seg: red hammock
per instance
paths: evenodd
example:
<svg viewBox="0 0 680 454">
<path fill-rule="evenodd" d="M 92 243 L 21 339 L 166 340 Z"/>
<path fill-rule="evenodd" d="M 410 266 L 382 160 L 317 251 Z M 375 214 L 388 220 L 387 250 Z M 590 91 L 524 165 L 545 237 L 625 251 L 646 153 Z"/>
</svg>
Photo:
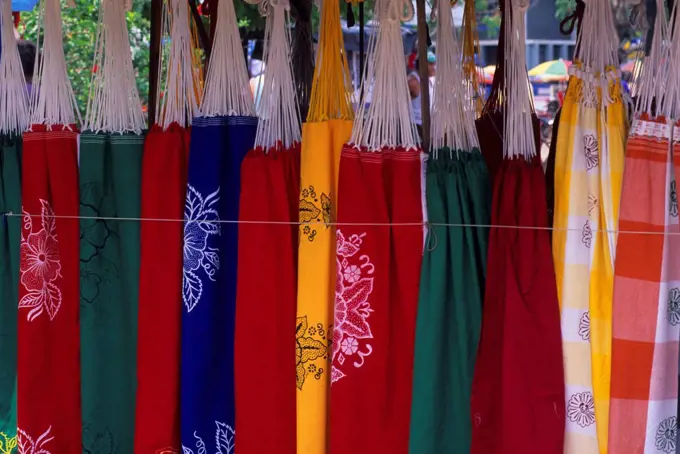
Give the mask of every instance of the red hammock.
<svg viewBox="0 0 680 454">
<path fill-rule="evenodd" d="M 23 217 L 20 265 L 18 340 L 18 440 L 21 452 L 77 453 L 81 451 L 81 431 L 79 329 L 79 220 L 77 141 L 77 131 L 73 124 L 70 129 L 60 125 L 53 125 L 49 130 L 43 125 L 33 125 L 32 132 L 24 133 L 23 164 Z M 74 217 L 68 219 L 53 216 Z"/>
<path fill-rule="evenodd" d="M 238 432 L 238 451 L 242 454 L 265 453 L 296 454 L 296 397 L 295 356 L 291 355 L 296 343 L 295 332 L 297 293 L 298 208 L 299 200 L 300 150 L 299 145 L 289 151 L 271 150 L 266 154 L 262 148 L 251 150 L 243 161 L 241 179 L 240 221 L 263 222 L 239 224 L 238 292 L 236 313 L 235 356 L 236 424 Z M 258 364 L 258 358 L 267 358 L 266 367 Z M 280 222 L 281 224 L 265 224 L 264 222 Z"/>
<path fill-rule="evenodd" d="M 182 307 L 183 216 L 186 193 L 187 168 L 190 130 L 173 123 L 165 132 L 158 126 L 153 126 L 146 138 L 142 174 L 142 204 L 141 247 L 139 301 L 137 374 L 138 378 L 135 437 L 135 454 L 179 452 L 180 448 L 179 394 L 181 313 Z M 161 219 L 167 221 L 154 221 L 149 219 Z"/>
<path fill-rule="evenodd" d="M 336 291 L 331 380 L 330 431 L 330 453 L 370 454 L 377 453 L 407 454 L 408 446 L 415 326 L 423 245 L 420 151 L 407 151 L 403 149 L 368 152 L 346 145 L 341 157 L 338 199 L 337 262 Z M 365 225 L 410 223 L 414 225 Z M 356 223 L 362 225 L 342 225 Z"/>
<path fill-rule="evenodd" d="M 502 148 L 498 131 L 503 132 L 502 114 L 498 113 L 487 119 L 495 123 L 494 128 L 480 131 L 480 140 L 486 134 L 493 139 L 487 142 L 490 147 L 483 151 L 486 159 L 495 164 L 494 186 L 489 248 L 482 330 L 474 376 L 471 407 L 473 429 L 472 454 L 525 454 L 529 453 L 562 454 L 564 449 L 565 405 L 559 306 L 548 230 L 544 175 L 538 155 L 529 163 L 522 159 L 499 159 Z M 511 226 L 537 227 L 545 230 L 518 229 Z"/>
</svg>

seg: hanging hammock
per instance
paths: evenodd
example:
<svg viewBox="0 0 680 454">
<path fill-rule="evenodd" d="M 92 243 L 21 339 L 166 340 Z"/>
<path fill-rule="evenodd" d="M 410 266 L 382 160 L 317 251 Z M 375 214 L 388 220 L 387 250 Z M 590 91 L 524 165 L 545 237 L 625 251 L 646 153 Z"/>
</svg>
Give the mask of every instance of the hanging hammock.
<svg viewBox="0 0 680 454">
<path fill-rule="evenodd" d="M 21 180 L 22 132 L 27 128 L 29 121 L 29 106 L 27 90 L 14 32 L 12 13 L 11 0 L 1 0 L 0 5 L 0 64 L 0 129 L 0 356 L 2 363 L 0 370 L 0 454 L 10 454 L 16 448 L 17 420 L 16 410 L 17 374 L 17 313 L 21 227 Z M 7 216 L 11 212 L 16 216 Z"/>
<path fill-rule="evenodd" d="M 492 170 L 494 185 L 489 243 L 488 263 L 481 335 L 473 382 L 471 405 L 473 454 L 503 453 L 514 454 L 537 452 L 544 454 L 559 454 L 563 452 L 564 428 L 564 385 L 558 303 L 548 235 L 544 176 L 537 150 L 539 141 L 536 120 L 531 103 L 525 60 L 525 19 L 528 2 L 506 2 L 500 6 L 503 15 L 499 48 L 503 50 L 494 79 L 494 92 L 486 105 L 479 134 L 483 153 Z"/>
<path fill-rule="evenodd" d="M 291 60 L 290 36 L 287 26 L 290 6 L 287 0 L 260 4 L 267 16 L 264 47 L 265 70 L 261 101 L 257 109 L 260 119 L 254 149 L 248 152 L 242 166 L 238 261 L 238 287 L 235 348 L 236 422 L 238 433 L 238 453 L 243 454 L 274 452 L 281 454 L 296 454 L 296 390 L 293 372 L 296 367 L 296 358 L 290 353 L 295 346 L 297 352 L 308 346 L 305 339 L 296 339 L 293 327 L 296 319 L 296 305 L 300 147 L 300 123 Z M 253 374 L 253 365 L 257 358 L 268 358 L 267 366 Z"/>
<path fill-rule="evenodd" d="M 417 146 L 417 133 L 410 117 L 410 105 L 400 29 L 402 21 L 407 21 L 414 15 L 411 2 L 380 0 L 375 3 L 376 34 L 371 38 L 368 48 L 364 89 L 351 140 L 342 151 L 338 198 L 338 228 L 336 234 L 337 260 L 332 350 L 330 425 L 330 451 L 336 453 L 407 453 L 408 447 L 414 341 L 420 267 L 423 249 L 423 211 L 421 199 L 421 151 Z M 366 102 L 369 91 L 372 100 L 368 108 Z"/>
<path fill-rule="evenodd" d="M 637 110 L 625 149 L 625 164 L 622 183 L 618 241 L 616 247 L 615 275 L 613 280 L 611 394 L 608 441 L 608 453 L 613 454 L 645 452 L 675 453 L 677 448 L 678 384 L 678 354 L 680 335 L 680 249 L 676 184 L 680 171 L 680 122 L 680 93 L 678 89 L 680 38 L 677 28 L 680 18 L 677 2 L 673 7 L 670 24 L 666 24 L 663 1 L 659 0 L 651 53 L 646 59 L 639 81 Z"/>
<path fill-rule="evenodd" d="M 81 379 L 83 431 L 83 450 L 89 452 L 134 452 L 137 328 L 140 252 L 140 222 L 116 219 L 136 219 L 140 217 L 144 119 L 135 81 L 123 1 L 101 0 L 93 67 L 98 68 L 93 74 L 84 131 L 80 136 L 80 247 L 80 323 Z"/>
<path fill-rule="evenodd" d="M 163 5 L 163 25 L 169 46 L 163 82 L 162 105 L 156 108 L 157 118 L 146 138 L 142 166 L 142 193 L 141 218 L 145 219 L 141 226 L 141 238 L 137 357 L 137 375 L 138 379 L 135 424 L 135 454 L 180 452 L 180 375 L 182 292 L 183 210 L 186 197 L 187 167 L 191 119 L 198 110 L 201 83 L 195 49 L 195 36 L 189 27 L 189 5 L 181 0 L 166 0 Z"/>
<path fill-rule="evenodd" d="M 19 296 L 18 351 L 18 443 L 21 451 L 79 452 L 81 448 L 80 367 L 79 344 L 79 260 L 77 133 L 75 124 L 77 109 L 67 73 L 63 50 L 61 8 L 59 0 L 43 0 L 39 7 L 39 22 L 42 26 L 44 41 L 38 43 L 37 48 L 43 45 L 31 100 L 31 127 L 24 135 L 22 181 L 24 218 L 22 225 Z"/>
<path fill-rule="evenodd" d="M 328 388 L 330 381 L 330 350 L 334 279 L 336 270 L 335 253 L 335 226 L 338 174 L 342 146 L 350 137 L 352 125 L 351 82 L 343 41 L 338 1 L 322 1 L 317 58 L 308 115 L 302 129 L 299 207 L 299 246 L 297 312 L 295 330 L 296 348 L 297 422 L 297 453 L 302 454 L 325 454 L 327 448 Z"/>
<path fill-rule="evenodd" d="M 194 119 L 191 132 L 191 150 L 189 154 L 188 181 L 184 213 L 184 235 L 182 305 L 181 415 L 181 437 L 184 453 L 219 452 L 232 453 L 234 449 L 235 414 L 234 391 L 234 326 L 236 295 L 238 228 L 239 202 L 241 162 L 253 144 L 257 123 L 233 1 L 225 0 L 217 3 L 217 22 L 200 115 Z"/>
<path fill-rule="evenodd" d="M 614 29 L 611 8 L 607 3 L 587 3 L 578 39 L 578 54 L 572 67 L 570 80 L 561 114 L 555 155 L 554 188 L 553 254 L 561 311 L 566 389 L 566 410 L 567 420 L 565 454 L 578 454 L 586 452 L 607 453 L 607 439 L 611 366 L 611 345 L 613 269 L 623 166 L 623 149 L 627 132 L 626 116 L 621 94 L 620 73 L 615 67 L 619 38 Z"/>
<path fill-rule="evenodd" d="M 431 116 L 431 153 L 427 163 L 426 190 L 429 227 L 422 267 L 415 347 L 413 397 L 411 415 L 410 452 L 414 454 L 469 453 L 471 440 L 470 395 L 481 322 L 488 235 L 487 226 L 490 221 L 490 192 L 487 168 L 480 151 L 474 123 L 477 99 L 470 89 L 466 62 L 460 60 L 460 50 L 454 33 L 450 1 L 440 0 L 437 4 L 437 70 Z M 465 29 L 462 36 L 467 37 L 471 32 Z"/>
</svg>

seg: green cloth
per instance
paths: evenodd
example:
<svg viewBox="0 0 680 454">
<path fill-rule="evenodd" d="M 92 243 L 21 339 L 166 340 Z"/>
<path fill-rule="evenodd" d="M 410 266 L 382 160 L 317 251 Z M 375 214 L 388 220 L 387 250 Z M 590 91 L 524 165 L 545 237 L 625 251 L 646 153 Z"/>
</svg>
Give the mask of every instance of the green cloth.
<svg viewBox="0 0 680 454">
<path fill-rule="evenodd" d="M 124 454 L 134 452 L 137 322 L 140 255 L 140 226 L 138 221 L 102 219 L 81 219 L 80 266 L 80 298 L 81 377 L 83 434 L 83 452 L 101 454 Z M 84 133 L 80 135 L 80 214 L 85 217 L 112 218 L 139 218 L 141 211 L 141 174 L 144 138 L 137 135 L 115 135 Z"/>
<path fill-rule="evenodd" d="M 488 237 L 488 228 L 430 225 L 423 256 L 416 335 L 409 453 L 414 454 L 469 454 L 471 441 L 470 400 L 474 366 L 481 325 Z M 439 151 L 439 157 L 428 160 L 426 178 L 426 194 L 429 224 L 467 224 L 488 225 L 490 221 L 491 195 L 487 168 L 479 151 L 451 153 L 447 149 Z"/>
<path fill-rule="evenodd" d="M 17 428 L 16 401 L 18 284 L 21 229 L 21 216 L 8 217 L 0 214 L 0 454 L 16 452 L 16 434 Z M 6 136 L 0 136 L 0 213 L 22 214 L 21 197 L 21 161 L 22 141 L 20 136 Z"/>
</svg>

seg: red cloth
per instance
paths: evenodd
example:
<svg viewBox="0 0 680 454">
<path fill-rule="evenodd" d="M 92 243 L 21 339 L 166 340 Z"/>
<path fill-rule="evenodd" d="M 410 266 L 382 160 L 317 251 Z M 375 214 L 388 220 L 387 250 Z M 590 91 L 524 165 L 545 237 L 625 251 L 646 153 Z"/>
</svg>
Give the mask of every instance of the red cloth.
<svg viewBox="0 0 680 454">
<path fill-rule="evenodd" d="M 32 216 L 25 216 L 22 223 L 19 295 L 18 346 L 18 408 L 19 446 L 24 445 L 25 452 L 81 453 L 80 359 L 79 352 L 79 240 L 79 202 L 77 148 L 77 131 L 72 124 L 71 131 L 60 125 L 52 127 L 49 133 L 43 125 L 33 125 L 33 132 L 24 133 L 23 164 L 23 210 Z M 53 216 L 75 216 L 71 219 L 57 218 Z"/>
<path fill-rule="evenodd" d="M 186 193 L 189 140 L 189 130 L 173 124 L 165 132 L 155 125 L 147 135 L 145 144 L 142 175 L 142 219 L 173 219 L 181 222 L 169 222 L 145 220 L 141 225 L 141 252 L 138 324 L 137 395 L 135 438 L 135 454 L 180 452 L 180 415 L 179 411 L 180 341 L 182 301 L 183 234 L 184 208 Z"/>
<path fill-rule="evenodd" d="M 487 275 L 482 330 L 474 376 L 471 405 L 471 414 L 473 426 L 472 454 L 562 454 L 564 448 L 565 410 L 564 384 L 559 307 L 548 231 L 492 227 L 490 231 Z M 492 225 L 547 227 L 547 214 L 544 177 L 539 157 L 529 163 L 521 159 L 503 160 L 497 169 L 492 206 Z"/>
<path fill-rule="evenodd" d="M 330 454 L 373 454 L 377 453 L 406 454 L 408 449 L 415 328 L 423 244 L 420 151 L 390 150 L 372 153 L 345 146 L 341 158 L 338 195 L 337 268 L 330 401 Z M 414 223 L 410 226 L 370 226 L 365 223 Z M 341 225 L 344 223 L 356 223 L 365 225 Z"/>
<path fill-rule="evenodd" d="M 238 282 L 235 333 L 235 382 L 237 445 L 239 454 L 296 454 L 296 359 L 294 354 L 297 293 L 297 269 L 300 162 L 300 147 L 283 151 L 270 150 L 267 155 L 260 149 L 250 150 L 242 163 L 240 211 L 239 220 L 245 221 L 283 222 L 279 225 L 251 223 L 239 224 Z M 261 358 L 266 358 L 266 364 L 260 364 Z"/>
</svg>

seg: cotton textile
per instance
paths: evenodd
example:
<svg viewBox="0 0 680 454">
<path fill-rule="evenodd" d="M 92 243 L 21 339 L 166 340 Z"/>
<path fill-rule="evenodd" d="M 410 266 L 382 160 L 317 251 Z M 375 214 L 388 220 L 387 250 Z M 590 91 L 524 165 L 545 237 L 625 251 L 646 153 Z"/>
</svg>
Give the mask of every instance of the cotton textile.
<svg viewBox="0 0 680 454">
<path fill-rule="evenodd" d="M 49 131 L 44 125 L 33 125 L 31 131 L 24 133 L 22 176 L 24 214 L 21 231 L 18 330 L 18 393 L 17 398 L 18 420 L 18 443 L 30 452 L 44 451 L 63 453 L 81 452 L 81 420 L 79 334 L 79 255 L 77 133 L 75 126 L 52 125 Z"/>
<path fill-rule="evenodd" d="M 479 150 L 453 151 L 442 149 L 437 157 L 430 157 L 427 164 L 426 189 L 429 227 L 422 264 L 413 371 L 413 389 L 409 449 L 411 454 L 469 453 L 471 440 L 470 397 L 474 367 L 481 326 L 488 239 L 488 229 L 484 227 L 461 227 L 461 225 L 485 226 L 490 224 L 490 189 L 487 169 Z M 435 224 L 454 224 L 449 227 Z"/>
<path fill-rule="evenodd" d="M 16 406 L 17 376 L 17 316 L 19 275 L 20 245 L 22 223 L 21 212 L 21 174 L 22 140 L 20 135 L 0 135 L 0 356 L 1 360 L 0 375 L 0 453 L 11 453 L 16 446 L 17 425 Z M 16 216 L 6 216 L 1 213 L 11 213 Z"/>
<path fill-rule="evenodd" d="M 296 454 L 296 396 L 295 377 L 292 373 L 296 366 L 296 358 L 291 354 L 291 350 L 301 351 L 307 340 L 297 337 L 291 328 L 296 322 L 299 198 L 300 146 L 289 149 L 252 149 L 245 157 L 241 170 L 241 191 L 238 240 L 238 277 L 235 334 L 235 373 L 236 423 L 238 430 L 238 453 L 243 454 Z M 260 358 L 267 358 L 266 367 L 261 363 Z M 264 402 L 267 411 L 262 411 Z"/>
<path fill-rule="evenodd" d="M 136 367 L 140 223 L 132 220 L 95 219 L 93 218 L 115 218 L 138 219 L 141 213 L 141 178 L 144 137 L 139 135 L 102 134 L 84 133 L 80 136 L 80 222 L 80 341 L 82 383 L 83 449 L 90 452 L 133 452 L 136 378 Z"/>
<path fill-rule="evenodd" d="M 623 147 L 627 127 L 620 92 L 610 81 L 609 94 L 614 101 L 605 106 L 597 100 L 602 91 L 590 93 L 595 87 L 587 87 L 580 75 L 571 78 L 562 111 L 555 155 L 554 187 L 553 254 L 561 311 L 566 389 L 567 425 L 565 443 L 565 454 L 591 454 L 607 452 L 607 439 L 611 358 L 611 338 L 613 267 L 623 166 Z"/>
<path fill-rule="evenodd" d="M 335 230 L 336 206 L 340 157 L 343 144 L 350 139 L 352 124 L 351 120 L 332 120 L 320 122 L 303 123 L 301 156 L 299 207 L 299 244 L 297 312 L 295 328 L 296 339 L 304 339 L 304 348 L 296 346 L 297 426 L 297 453 L 302 454 L 326 454 L 328 441 L 327 437 L 328 415 L 328 393 L 330 382 L 330 345 L 336 271 Z"/>
<path fill-rule="evenodd" d="M 626 147 L 614 284 L 611 398 L 609 426 L 609 454 L 676 453 L 678 344 L 680 336 L 680 245 L 676 180 L 680 167 L 680 131 L 678 123 L 669 123 L 662 117 L 652 119 L 645 115 L 635 120 Z"/>
<path fill-rule="evenodd" d="M 182 444 L 185 452 L 194 452 L 216 443 L 213 450 L 230 453 L 234 448 L 234 374 L 233 357 L 238 225 L 234 223 L 219 223 L 219 221 L 234 221 L 238 219 L 238 203 L 240 188 L 240 169 L 243 158 L 254 141 L 257 119 L 250 117 L 207 117 L 194 119 L 191 134 L 191 147 L 184 217 L 183 283 L 181 388 L 182 400 L 181 408 Z"/>
<path fill-rule="evenodd" d="M 421 190 L 421 150 L 386 149 L 376 152 L 365 151 L 346 145 L 342 151 L 338 200 L 338 223 L 359 225 L 341 225 L 336 232 L 336 271 L 331 373 L 330 454 L 354 453 L 365 454 L 380 452 L 407 453 L 413 372 L 414 339 L 423 244 Z M 391 223 L 403 225 L 386 226 L 366 225 Z"/>
<path fill-rule="evenodd" d="M 472 433 L 471 454 L 523 454 L 534 452 L 545 454 L 562 454 L 565 422 L 564 401 L 564 384 L 558 302 L 547 227 L 547 214 L 544 175 L 538 155 L 529 162 L 522 159 L 505 160 L 498 157 L 502 152 L 501 138 L 498 134 L 484 154 L 499 163 L 494 179 L 487 273 L 481 335 L 473 379 L 471 403 Z M 487 117 L 497 131 L 502 131 L 502 113 Z M 515 228 L 511 226 L 534 227 L 539 229 Z M 534 118 L 534 131 L 538 127 Z"/>
<path fill-rule="evenodd" d="M 137 364 L 137 391 L 135 421 L 135 454 L 157 453 L 162 454 L 180 451 L 180 376 L 182 292 L 183 209 L 186 197 L 187 167 L 190 131 L 173 123 L 165 132 L 158 126 L 152 127 L 145 140 L 142 174 L 142 196 L 141 217 L 145 219 L 141 226 L 140 279 L 138 325 Z"/>
</svg>

